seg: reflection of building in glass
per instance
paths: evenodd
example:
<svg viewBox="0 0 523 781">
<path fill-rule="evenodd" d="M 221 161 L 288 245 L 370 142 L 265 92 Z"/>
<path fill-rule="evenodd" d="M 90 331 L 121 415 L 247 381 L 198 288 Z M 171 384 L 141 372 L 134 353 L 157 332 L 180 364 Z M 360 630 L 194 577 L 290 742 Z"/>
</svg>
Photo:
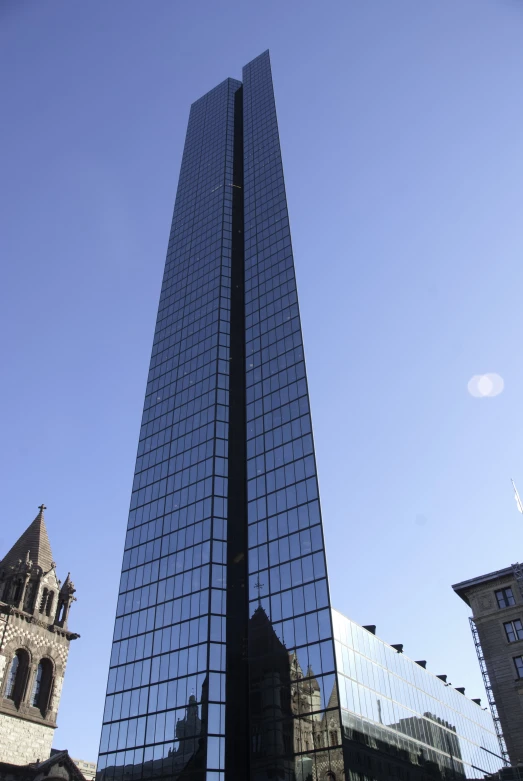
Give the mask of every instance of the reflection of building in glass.
<svg viewBox="0 0 523 781">
<path fill-rule="evenodd" d="M 424 713 L 423 718 L 419 716 L 413 716 L 400 719 L 398 723 L 387 726 L 430 746 L 439 750 L 441 757 L 440 762 L 435 764 L 441 767 L 444 763 L 446 771 L 451 773 L 452 777 L 465 777 L 463 766 L 461 762 L 461 750 L 455 727 L 430 713 Z M 420 754 L 420 759 L 424 759 L 422 748 Z"/>
<path fill-rule="evenodd" d="M 206 711 L 206 683 L 204 683 L 200 705 L 192 693 L 186 707 L 179 714 L 175 711 L 169 711 L 159 714 L 152 721 L 137 720 L 137 731 L 133 739 L 145 743 L 154 743 L 158 729 L 162 735 L 174 734 L 173 740 L 152 746 L 142 751 L 132 751 L 119 754 L 123 764 L 114 766 L 107 765 L 104 772 L 106 777 L 117 778 L 148 778 L 169 777 L 173 781 L 187 777 L 201 777 L 205 770 L 205 756 L 203 720 L 201 716 L 202 707 Z"/>
<path fill-rule="evenodd" d="M 523 781 L 523 764 L 519 763 L 518 765 L 504 767 L 495 775 L 490 777 L 491 781 Z"/>
<path fill-rule="evenodd" d="M 491 715 L 475 702 L 397 650 L 382 641 L 369 631 L 334 610 L 333 617 L 342 723 L 345 766 L 349 778 L 359 778 L 358 773 L 377 780 L 395 777 L 411 780 L 482 778 L 487 774 L 496 772 L 503 764 Z"/>
<path fill-rule="evenodd" d="M 251 725 L 250 724 L 252 762 L 260 776 L 273 774 L 277 777 L 292 778 L 293 766 L 293 713 L 291 703 L 291 680 L 288 652 L 275 633 L 269 618 L 262 607 L 257 607 L 250 621 L 249 682 Z"/>
<path fill-rule="evenodd" d="M 277 635 L 263 608 L 258 606 L 250 621 L 251 645 L 249 649 L 250 677 L 252 753 L 251 770 L 253 777 L 270 778 L 301 779 L 305 781 L 316 781 L 326 777 L 325 773 L 334 772 L 337 779 L 344 779 L 343 757 L 340 749 L 341 735 L 338 703 L 334 675 L 316 677 L 310 663 L 304 673 L 298 657 L 303 655 L 303 649 L 288 651 Z"/>
<path fill-rule="evenodd" d="M 209 781 L 344 779 L 338 700 L 330 697 L 335 687 L 334 648 L 312 432 L 295 276 L 269 56 L 267 51 L 243 68 L 243 80 L 226 79 L 191 106 L 158 312 L 137 459 L 121 579 L 98 766 L 98 777 L 173 778 Z M 206 681 L 206 711 L 196 717 L 197 695 Z"/>
<path fill-rule="evenodd" d="M 391 728 L 422 741 L 433 747 L 443 751 L 456 758 L 461 759 L 461 751 L 455 727 L 430 713 L 424 713 L 422 718 L 418 716 L 407 717 L 401 719 L 395 724 L 386 725 Z"/>
</svg>

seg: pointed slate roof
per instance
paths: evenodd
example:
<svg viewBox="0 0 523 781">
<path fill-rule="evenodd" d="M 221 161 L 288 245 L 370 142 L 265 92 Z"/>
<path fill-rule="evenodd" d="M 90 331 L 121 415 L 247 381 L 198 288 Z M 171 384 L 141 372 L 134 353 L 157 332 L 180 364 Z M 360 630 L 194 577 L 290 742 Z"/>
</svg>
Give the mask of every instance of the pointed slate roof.
<svg viewBox="0 0 523 781">
<path fill-rule="evenodd" d="M 49 538 L 45 524 L 44 515 L 45 506 L 42 504 L 39 508 L 39 512 L 35 519 L 23 533 L 17 541 L 0 562 L 0 568 L 6 569 L 17 565 L 19 559 L 25 561 L 29 550 L 29 557 L 34 565 L 40 566 L 44 572 L 48 572 L 52 568 L 53 558 Z"/>
<path fill-rule="evenodd" d="M 66 579 L 61 588 L 60 593 L 73 594 L 76 590 L 72 581 L 70 577 L 70 573 L 68 573 Z"/>
<path fill-rule="evenodd" d="M 320 687 L 311 666 L 309 665 L 307 670 L 306 677 L 309 678 L 313 678 L 311 679 L 310 684 L 311 690 L 316 691 L 320 691 Z"/>
</svg>

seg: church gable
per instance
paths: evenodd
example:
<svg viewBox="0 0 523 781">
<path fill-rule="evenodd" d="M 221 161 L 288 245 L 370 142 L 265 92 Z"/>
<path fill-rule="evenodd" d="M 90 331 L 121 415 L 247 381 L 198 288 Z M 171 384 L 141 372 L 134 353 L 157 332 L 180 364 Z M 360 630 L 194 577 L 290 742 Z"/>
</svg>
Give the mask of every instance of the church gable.
<svg viewBox="0 0 523 781">
<path fill-rule="evenodd" d="M 54 778 L 58 781 L 87 781 L 78 767 L 69 756 L 68 751 L 62 751 L 54 754 L 48 759 L 42 762 L 33 763 L 25 765 L 17 765 L 0 761 L 0 781 L 53 781 Z"/>
</svg>

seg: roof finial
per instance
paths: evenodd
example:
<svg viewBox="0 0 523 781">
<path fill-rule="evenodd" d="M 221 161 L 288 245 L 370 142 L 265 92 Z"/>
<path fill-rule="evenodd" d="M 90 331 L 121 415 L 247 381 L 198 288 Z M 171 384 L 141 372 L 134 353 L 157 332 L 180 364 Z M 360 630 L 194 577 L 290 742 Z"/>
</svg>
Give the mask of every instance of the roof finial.
<svg viewBox="0 0 523 781">
<path fill-rule="evenodd" d="M 47 507 L 42 503 L 38 508 L 40 511 L 40 515 L 43 515 L 43 511 L 47 509 Z"/>
<path fill-rule="evenodd" d="M 265 584 L 260 582 L 260 580 L 258 576 L 256 583 L 254 584 L 254 588 L 258 590 L 258 604 L 260 608 L 261 606 L 261 591 L 264 587 Z"/>
</svg>

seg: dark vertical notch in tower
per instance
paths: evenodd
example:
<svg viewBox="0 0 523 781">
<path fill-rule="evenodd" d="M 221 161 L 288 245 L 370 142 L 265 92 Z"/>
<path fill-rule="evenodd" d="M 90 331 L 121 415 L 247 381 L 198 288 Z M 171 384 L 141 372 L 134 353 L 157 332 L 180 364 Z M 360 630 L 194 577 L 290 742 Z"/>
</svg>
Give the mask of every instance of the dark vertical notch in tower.
<svg viewBox="0 0 523 781">
<path fill-rule="evenodd" d="M 228 487 L 226 656 L 227 674 L 226 678 L 225 781 L 249 779 L 248 671 L 247 652 L 248 593 L 247 541 L 248 537 L 247 518 L 246 429 L 244 265 L 244 233 L 243 162 L 243 87 L 235 92 L 232 219 L 230 355 Z"/>
</svg>

